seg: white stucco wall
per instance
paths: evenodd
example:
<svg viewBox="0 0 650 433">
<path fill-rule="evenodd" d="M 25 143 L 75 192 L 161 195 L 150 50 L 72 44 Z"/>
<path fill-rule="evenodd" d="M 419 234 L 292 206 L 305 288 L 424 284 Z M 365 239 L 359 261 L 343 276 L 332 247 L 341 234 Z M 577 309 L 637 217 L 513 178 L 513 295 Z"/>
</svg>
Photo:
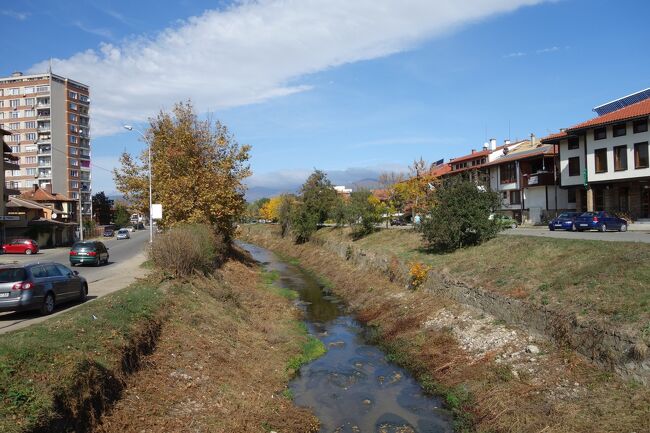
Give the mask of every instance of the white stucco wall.
<svg viewBox="0 0 650 433">
<path fill-rule="evenodd" d="M 568 139 L 561 140 L 559 145 L 560 159 L 561 185 L 566 186 L 579 185 L 583 184 L 583 178 L 582 174 L 585 167 L 585 146 L 584 139 L 581 135 L 579 138 L 579 148 L 568 150 Z M 580 168 L 579 175 L 575 176 L 569 176 L 569 165 L 568 160 L 573 157 L 580 157 Z"/>
</svg>

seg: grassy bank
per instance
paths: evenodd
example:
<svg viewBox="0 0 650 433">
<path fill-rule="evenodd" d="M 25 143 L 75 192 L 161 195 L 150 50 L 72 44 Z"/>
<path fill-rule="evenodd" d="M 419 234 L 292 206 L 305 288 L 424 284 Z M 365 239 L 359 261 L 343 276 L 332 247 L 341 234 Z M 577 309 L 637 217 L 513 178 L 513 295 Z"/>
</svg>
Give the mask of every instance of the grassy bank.
<svg viewBox="0 0 650 433">
<path fill-rule="evenodd" d="M 291 291 L 278 288 L 274 283 L 278 276 L 271 273 L 262 273 L 256 265 L 230 260 L 219 270 L 219 279 L 194 277 L 172 283 L 166 309 L 169 316 L 163 328 L 156 352 L 147 358 L 147 367 L 133 376 L 123 397 L 103 420 L 97 431 L 105 433 L 176 431 L 247 432 L 279 431 L 284 432 L 313 432 L 318 430 L 318 421 L 308 410 L 295 407 L 286 385 L 299 366 L 319 355 L 321 350 L 307 334 L 299 319 L 299 310 L 288 300 L 295 296 Z"/>
<path fill-rule="evenodd" d="M 2 401 L 0 408 L 0 431 L 8 433 L 34 430 L 49 431 L 60 431 L 90 424 L 107 404 L 116 398 L 124 387 L 124 376 L 136 367 L 138 355 L 149 352 L 154 347 L 162 318 L 160 312 L 165 301 L 163 292 L 155 284 L 142 282 L 39 324 L 0 336 L 0 394 Z"/>
<path fill-rule="evenodd" d="M 423 249 L 421 235 L 410 230 L 382 230 L 352 243 L 347 229 L 325 228 L 316 233 L 315 240 L 351 243 L 357 248 L 395 258 L 405 264 L 419 262 L 430 266 L 434 272 L 447 274 L 468 284 L 520 299 L 524 299 L 543 305 L 550 305 L 588 320 L 599 320 L 635 335 L 639 335 L 650 344 L 650 248 L 648 244 L 558 239 L 520 236 L 500 236 L 478 247 L 462 249 L 451 254 L 434 254 Z"/>
<path fill-rule="evenodd" d="M 542 341 L 531 340 L 540 347 L 539 352 L 526 352 L 532 337 L 485 317 L 480 311 L 467 310 L 450 300 L 425 291 L 406 290 L 403 284 L 392 283 L 383 275 L 359 268 L 315 243 L 296 245 L 288 239 L 281 239 L 274 227 L 256 226 L 244 231 L 243 236 L 248 240 L 299 260 L 302 266 L 326 278 L 336 293 L 345 299 L 360 320 L 371 328 L 375 341 L 384 347 L 390 357 L 413 372 L 425 389 L 444 395 L 449 406 L 456 413 L 457 431 L 506 432 L 619 432 L 650 431 L 650 391 L 637 383 L 624 381 L 593 366 L 571 351 L 560 349 Z M 402 254 L 405 261 L 416 260 L 425 255 L 414 245 L 407 247 L 400 244 L 405 238 L 399 237 L 389 247 L 380 242 L 378 237 L 363 239 L 371 248 L 373 242 L 383 245 L 388 254 Z M 446 263 L 447 272 L 467 266 L 475 271 L 463 270 L 468 277 L 492 279 L 494 275 L 482 277 L 467 257 L 464 265 L 458 265 L 449 257 L 429 257 L 429 265 Z M 339 231 L 326 229 L 316 236 L 345 236 Z M 498 258 L 486 257 L 486 261 L 497 267 Z M 389 233 L 372 236 L 408 236 Z M 435 325 L 444 317 L 450 318 L 440 326 Z M 455 254 L 473 254 L 467 250 Z M 473 335 L 476 340 L 461 338 Z M 511 242 L 498 239 L 493 242 Z M 479 262 L 481 255 L 473 257 Z"/>
</svg>

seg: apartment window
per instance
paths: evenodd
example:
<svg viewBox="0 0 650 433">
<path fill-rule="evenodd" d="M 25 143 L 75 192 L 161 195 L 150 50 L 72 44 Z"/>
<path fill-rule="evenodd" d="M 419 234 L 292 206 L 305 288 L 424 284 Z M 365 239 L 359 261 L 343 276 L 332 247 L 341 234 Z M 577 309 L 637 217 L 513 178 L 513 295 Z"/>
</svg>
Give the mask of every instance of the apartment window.
<svg viewBox="0 0 650 433">
<path fill-rule="evenodd" d="M 24 123 L 24 128 L 27 129 L 36 129 L 36 121 L 28 121 Z"/>
<path fill-rule="evenodd" d="M 647 132 L 648 130 L 648 119 L 641 119 L 643 120 L 638 120 L 633 122 L 633 133 L 638 133 Z"/>
<path fill-rule="evenodd" d="M 10 107 L 14 107 L 14 108 L 19 106 L 19 99 L 13 99 L 9 101 L 10 103 Z"/>
<path fill-rule="evenodd" d="M 69 142 L 73 144 L 76 144 L 78 142 L 78 138 L 75 136 L 70 136 L 69 138 Z"/>
<path fill-rule="evenodd" d="M 70 113 L 69 116 L 69 120 L 73 122 L 76 122 L 78 120 L 78 116 L 76 114 Z"/>
<path fill-rule="evenodd" d="M 603 128 L 598 128 L 594 129 L 593 134 L 594 132 L 594 140 L 599 140 L 606 139 L 606 127 L 601 127 Z"/>
<path fill-rule="evenodd" d="M 33 145 L 26 145 L 28 146 L 24 146 L 24 151 L 27 152 L 35 152 L 37 151 L 37 147 Z"/>
<path fill-rule="evenodd" d="M 72 197 L 71 198 L 76 200 L 77 199 L 79 198 L 79 194 L 76 192 L 72 192 L 71 195 Z"/>
<path fill-rule="evenodd" d="M 36 102 L 35 98 L 26 98 L 25 101 L 25 105 L 30 106 L 34 106 Z"/>
<path fill-rule="evenodd" d="M 9 141 L 12 142 L 19 142 L 20 140 L 20 136 L 19 134 L 15 134 L 11 136 Z"/>
<path fill-rule="evenodd" d="M 517 191 L 510 191 L 510 204 L 512 205 L 521 204 L 521 195 L 519 190 L 515 190 Z"/>
<path fill-rule="evenodd" d="M 626 123 L 621 123 L 613 126 L 613 137 L 618 137 L 627 135 L 626 134 Z"/>
<path fill-rule="evenodd" d="M 607 164 L 607 150 L 608 149 L 604 148 L 594 150 L 595 164 L 595 173 L 603 173 L 608 171 Z"/>
<path fill-rule="evenodd" d="M 9 89 L 8 95 L 19 95 L 20 93 L 20 89 L 18 88 L 11 88 L 13 89 Z"/>
<path fill-rule="evenodd" d="M 69 92 L 69 98 L 72 99 L 78 99 L 78 93 L 70 91 Z"/>
<path fill-rule="evenodd" d="M 27 168 L 26 171 L 26 175 L 31 176 L 37 175 L 36 174 L 36 168 Z"/>
<path fill-rule="evenodd" d="M 76 159 L 72 159 L 70 160 L 71 166 L 79 166 L 79 161 Z"/>
<path fill-rule="evenodd" d="M 516 182 L 516 163 L 514 162 L 504 164 L 500 165 L 500 184 L 512 183 Z"/>
<path fill-rule="evenodd" d="M 635 168 L 639 169 L 644 168 L 649 168 L 648 142 L 644 142 L 642 143 L 636 143 L 634 146 Z"/>
<path fill-rule="evenodd" d="M 31 94 L 35 93 L 35 88 L 33 87 L 25 87 L 24 90 L 24 94 Z"/>
<path fill-rule="evenodd" d="M 25 110 L 24 113 L 24 117 L 34 117 L 35 115 L 35 110 Z"/>
<path fill-rule="evenodd" d="M 15 131 L 19 129 L 20 127 L 20 123 L 16 123 L 18 122 L 14 123 L 10 123 L 9 125 L 10 129 Z"/>
<path fill-rule="evenodd" d="M 627 170 L 627 145 L 623 145 L 614 147 L 614 165 L 615 171 L 620 171 Z"/>
<path fill-rule="evenodd" d="M 568 149 L 571 150 L 575 149 L 579 149 L 579 138 L 577 137 L 570 137 L 568 140 Z"/>
<path fill-rule="evenodd" d="M 568 159 L 569 172 L 569 176 L 579 176 L 580 174 L 580 158 L 578 157 L 573 157 Z"/>
<path fill-rule="evenodd" d="M 78 171 L 76 170 L 70 170 L 70 177 L 78 177 Z"/>
<path fill-rule="evenodd" d="M 36 92 L 38 93 L 49 92 L 49 86 L 45 85 L 47 86 L 37 86 L 36 88 Z"/>
<path fill-rule="evenodd" d="M 81 94 L 79 100 L 83 102 L 88 102 L 89 100 L 88 96 L 82 95 Z"/>
<path fill-rule="evenodd" d="M 74 125 L 69 125 L 69 128 L 70 132 L 75 133 L 77 132 L 77 127 Z"/>
<path fill-rule="evenodd" d="M 78 189 L 79 187 L 79 182 L 75 181 L 74 181 L 70 183 L 70 188 L 73 189 Z"/>
<path fill-rule="evenodd" d="M 28 156 L 23 158 L 25 164 L 36 164 L 37 162 L 37 158 L 34 156 Z"/>
<path fill-rule="evenodd" d="M 0 112 L 0 119 L 4 119 L 5 115 L 4 112 Z"/>
<path fill-rule="evenodd" d="M 36 141 L 37 136 L 35 132 L 34 134 L 33 132 L 31 133 L 26 133 L 25 135 L 25 139 L 29 141 Z"/>
<path fill-rule="evenodd" d="M 75 103 L 71 102 L 69 104 L 69 108 L 76 111 L 78 107 L 79 106 Z"/>
<path fill-rule="evenodd" d="M 19 153 L 20 151 L 20 146 L 18 145 L 16 146 L 11 146 L 11 152 L 14 153 Z"/>
<path fill-rule="evenodd" d="M 568 203 L 576 203 L 576 190 L 575 188 L 571 188 L 567 190 L 567 194 L 568 198 L 567 199 Z"/>
<path fill-rule="evenodd" d="M 15 119 L 20 117 L 20 113 L 17 111 L 13 111 L 11 112 L 10 113 L 10 118 Z"/>
</svg>

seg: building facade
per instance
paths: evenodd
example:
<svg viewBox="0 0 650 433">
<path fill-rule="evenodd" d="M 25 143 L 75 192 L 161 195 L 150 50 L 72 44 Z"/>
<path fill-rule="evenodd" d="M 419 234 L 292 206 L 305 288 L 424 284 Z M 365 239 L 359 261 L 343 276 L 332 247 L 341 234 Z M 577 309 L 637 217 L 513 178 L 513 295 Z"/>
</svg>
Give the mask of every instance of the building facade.
<svg viewBox="0 0 650 433">
<path fill-rule="evenodd" d="M 12 133 L 6 139 L 13 153 L 20 157 L 20 169 L 5 170 L 5 186 L 22 192 L 32 190 L 35 184 L 42 188 L 49 183 L 53 190 L 61 193 L 77 201 L 81 200 L 83 215 L 90 215 L 91 203 L 91 155 L 89 105 L 89 87 L 83 84 L 51 73 L 27 75 L 15 72 L 11 77 L 0 78 L 0 127 Z"/>
<path fill-rule="evenodd" d="M 560 158 L 561 186 L 569 191 L 570 196 L 575 196 L 577 210 L 584 211 L 605 210 L 616 213 L 620 213 L 634 220 L 650 218 L 650 167 L 649 150 L 650 134 L 648 126 L 650 115 L 650 92 L 644 91 L 608 103 L 593 110 L 603 113 L 597 117 L 569 128 L 545 138 L 543 142 L 558 145 Z"/>
</svg>

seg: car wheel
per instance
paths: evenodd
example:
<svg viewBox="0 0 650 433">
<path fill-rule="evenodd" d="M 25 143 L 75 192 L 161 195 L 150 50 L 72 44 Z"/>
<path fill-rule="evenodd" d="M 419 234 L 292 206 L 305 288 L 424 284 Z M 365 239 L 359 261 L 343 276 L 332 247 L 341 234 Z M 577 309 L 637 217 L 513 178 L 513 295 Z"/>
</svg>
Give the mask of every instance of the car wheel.
<svg viewBox="0 0 650 433">
<path fill-rule="evenodd" d="M 607 231 L 607 226 L 604 224 L 603 224 L 599 227 L 599 231 L 603 232 Z"/>
<path fill-rule="evenodd" d="M 626 232 L 627 230 L 627 224 L 623 223 L 620 228 L 619 231 L 622 232 Z"/>
<path fill-rule="evenodd" d="M 553 226 L 549 226 L 549 230 L 551 231 L 555 231 L 555 228 Z"/>
<path fill-rule="evenodd" d="M 86 284 L 84 282 L 81 287 L 79 299 L 80 302 L 84 302 L 87 300 L 88 288 Z"/>
<path fill-rule="evenodd" d="M 41 314 L 43 315 L 47 315 L 51 314 L 54 310 L 55 306 L 55 300 L 54 295 L 50 292 L 49 291 L 46 295 L 42 305 L 40 309 Z"/>
<path fill-rule="evenodd" d="M 511 229 L 515 229 L 517 228 L 517 224 L 516 223 L 512 223 L 510 227 Z"/>
<path fill-rule="evenodd" d="M 571 229 L 571 231 L 575 232 L 578 231 L 578 230 L 575 224 L 572 224 Z"/>
<path fill-rule="evenodd" d="M 25 250 L 25 254 L 27 255 L 31 255 L 32 254 L 32 250 L 28 248 L 28 249 Z"/>
</svg>

